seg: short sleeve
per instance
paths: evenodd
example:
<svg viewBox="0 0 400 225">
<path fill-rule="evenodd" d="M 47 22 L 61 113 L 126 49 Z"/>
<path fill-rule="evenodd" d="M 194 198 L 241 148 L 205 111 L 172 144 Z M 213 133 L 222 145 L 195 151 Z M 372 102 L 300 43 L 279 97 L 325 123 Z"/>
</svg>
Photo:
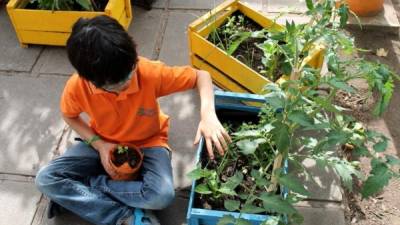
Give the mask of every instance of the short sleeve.
<svg viewBox="0 0 400 225">
<path fill-rule="evenodd" d="M 194 88 L 196 84 L 197 76 L 196 70 L 189 66 L 179 66 L 171 67 L 164 64 L 160 62 L 158 66 L 160 67 L 158 71 L 160 72 L 159 77 L 160 78 L 157 92 L 157 96 L 159 97 L 171 94 L 177 92 L 183 91 Z"/>
<path fill-rule="evenodd" d="M 64 88 L 64 90 L 61 97 L 60 106 L 61 111 L 64 116 L 71 117 L 75 117 L 79 116 L 82 111 L 77 97 L 77 75 L 73 75 L 67 82 Z"/>
</svg>

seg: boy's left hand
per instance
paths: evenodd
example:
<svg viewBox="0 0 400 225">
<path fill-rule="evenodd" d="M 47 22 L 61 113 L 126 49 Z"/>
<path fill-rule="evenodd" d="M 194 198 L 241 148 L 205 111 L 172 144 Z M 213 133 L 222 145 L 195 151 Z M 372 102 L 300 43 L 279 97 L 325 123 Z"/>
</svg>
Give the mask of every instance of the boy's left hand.
<svg viewBox="0 0 400 225">
<path fill-rule="evenodd" d="M 210 159 L 214 159 L 213 148 L 213 144 L 218 151 L 220 155 L 223 155 L 228 146 L 231 141 L 231 138 L 218 119 L 215 113 L 211 113 L 204 118 L 202 118 L 199 124 L 197 132 L 194 143 L 195 145 L 198 144 L 202 134 L 204 136 L 208 153 Z"/>
</svg>

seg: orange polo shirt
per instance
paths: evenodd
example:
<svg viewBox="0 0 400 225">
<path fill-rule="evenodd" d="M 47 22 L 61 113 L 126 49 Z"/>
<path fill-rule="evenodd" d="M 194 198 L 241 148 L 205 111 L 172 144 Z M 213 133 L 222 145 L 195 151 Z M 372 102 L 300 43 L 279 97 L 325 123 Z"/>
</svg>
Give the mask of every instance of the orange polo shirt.
<svg viewBox="0 0 400 225">
<path fill-rule="evenodd" d="M 91 83 L 78 76 L 78 74 L 73 74 L 67 82 L 62 95 L 60 104 L 62 113 L 67 117 L 77 117 L 83 112 L 87 113 L 90 118 L 89 126 L 100 136 L 105 139 L 118 143 L 132 143 L 139 147 L 148 147 L 161 146 L 169 148 L 167 143 L 168 139 L 168 135 L 169 117 L 161 111 L 158 103 L 157 98 L 163 96 L 176 92 L 187 90 L 195 87 L 196 81 L 196 70 L 189 66 L 179 67 L 170 67 L 158 61 L 151 61 L 143 57 L 139 57 L 136 73 L 131 79 L 129 87 L 119 94 L 110 93 L 96 87 Z"/>
</svg>

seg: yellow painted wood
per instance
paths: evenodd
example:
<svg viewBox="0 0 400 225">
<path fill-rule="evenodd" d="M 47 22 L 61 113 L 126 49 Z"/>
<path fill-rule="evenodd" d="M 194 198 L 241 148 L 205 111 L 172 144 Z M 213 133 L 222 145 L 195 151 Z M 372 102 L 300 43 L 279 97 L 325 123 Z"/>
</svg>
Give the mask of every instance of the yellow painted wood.
<svg viewBox="0 0 400 225">
<path fill-rule="evenodd" d="M 285 28 L 282 26 L 269 19 L 264 15 L 251 7 L 248 5 L 244 4 L 240 2 L 237 2 L 239 9 L 242 13 L 257 23 L 264 28 L 266 28 L 270 30 L 283 31 Z"/>
<path fill-rule="evenodd" d="M 66 41 L 70 35 L 70 33 L 64 32 L 55 32 L 35 31 L 30 31 L 22 30 L 18 32 L 21 37 L 23 43 L 47 45 L 64 46 L 66 45 Z"/>
<path fill-rule="evenodd" d="M 198 57 L 196 56 L 192 56 L 192 65 L 197 68 L 200 69 L 207 71 L 212 75 L 213 82 L 217 84 L 217 86 L 226 90 L 243 93 L 248 93 L 249 91 L 244 88 L 222 73 L 206 62 L 202 60 Z"/>
<path fill-rule="evenodd" d="M 285 29 L 284 27 L 267 18 L 256 10 L 245 4 L 237 0 L 227 1 L 218 6 L 189 25 L 188 35 L 190 54 L 197 57 L 191 57 L 192 65 L 199 62 L 194 62 L 198 56 L 200 60 L 207 62 L 208 68 L 214 68 L 218 73 L 212 71 L 213 80 L 228 90 L 232 91 L 236 91 L 237 87 L 233 87 L 230 82 L 237 83 L 242 89 L 252 93 L 260 93 L 264 86 L 270 81 L 247 66 L 235 58 L 226 54 L 225 52 L 214 45 L 206 39 L 211 32 L 222 24 L 228 16 L 238 10 L 263 27 L 268 29 L 272 29 L 281 31 Z M 303 62 L 315 68 L 321 68 L 323 61 L 323 47 L 317 46 Z M 288 79 L 288 76 L 284 76 L 276 82 L 281 83 Z"/>
<path fill-rule="evenodd" d="M 24 9 L 23 6 L 26 5 L 29 0 L 10 0 L 7 6 L 7 10 L 12 23 L 17 34 L 18 39 L 21 45 L 32 44 L 37 44 L 58 45 L 65 46 L 66 41 L 68 38 L 74 23 L 80 18 L 92 18 L 99 15 L 104 15 L 106 14 L 116 19 L 123 25 L 126 30 L 129 27 L 132 17 L 131 5 L 129 0 L 109 0 L 109 1 L 104 12 L 74 11 L 62 11 L 40 10 L 34 10 Z M 35 36 L 38 34 L 42 35 L 39 37 Z"/>
<path fill-rule="evenodd" d="M 232 7 L 228 8 L 227 11 L 225 11 L 217 16 L 218 15 L 212 16 L 210 16 L 206 22 L 205 20 L 204 26 L 205 27 L 203 27 L 197 31 L 200 35 L 204 37 L 208 36 L 211 32 L 223 24 L 228 17 L 238 9 L 237 5 Z"/>
<path fill-rule="evenodd" d="M 52 12 L 47 10 L 32 10 L 18 9 L 13 12 L 14 16 L 13 18 L 18 30 L 44 31 L 65 32 L 71 32 L 72 25 L 81 17 L 87 18 L 91 18 L 100 15 L 104 15 L 104 13 L 86 12 L 76 12 L 56 11 Z"/>
<path fill-rule="evenodd" d="M 193 30 L 197 30 L 202 26 L 204 26 L 205 21 L 209 21 L 210 17 L 225 10 L 227 10 L 227 8 L 231 7 L 239 1 L 237 0 L 227 0 L 222 3 L 215 8 L 210 11 L 204 15 L 200 17 L 193 22 L 189 25 L 189 29 Z M 228 10 L 229 12 L 229 9 Z"/>
<path fill-rule="evenodd" d="M 122 13 L 124 12 L 126 16 L 125 5 L 126 2 L 123 0 L 119 0 L 117 1 L 109 1 L 105 9 L 105 14 L 106 14 L 114 18 L 119 19 Z"/>
<path fill-rule="evenodd" d="M 320 45 L 314 47 L 309 56 L 308 56 L 304 59 L 303 64 L 306 64 L 316 69 L 321 68 L 323 63 L 324 57 L 324 46 Z"/>
<path fill-rule="evenodd" d="M 191 37 L 192 47 L 192 51 L 201 58 L 206 61 L 220 70 L 225 74 L 229 75 L 231 78 L 245 87 L 249 90 L 254 93 L 258 93 L 262 90 L 266 83 L 270 82 L 268 79 L 260 75 L 235 58 L 229 55 L 225 52 L 209 42 L 199 35 L 193 32 Z"/>
</svg>

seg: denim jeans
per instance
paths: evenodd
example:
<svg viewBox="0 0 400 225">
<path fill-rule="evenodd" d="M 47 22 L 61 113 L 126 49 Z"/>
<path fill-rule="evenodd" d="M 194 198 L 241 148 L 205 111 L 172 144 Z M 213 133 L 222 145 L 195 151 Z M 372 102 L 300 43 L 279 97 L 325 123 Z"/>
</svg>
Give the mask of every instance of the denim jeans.
<svg viewBox="0 0 400 225">
<path fill-rule="evenodd" d="M 173 181 L 170 153 L 166 148 L 161 147 L 143 148 L 144 159 L 141 171 L 141 178 L 136 181 L 117 181 L 111 180 L 105 172 L 101 164 L 97 151 L 83 143 L 79 143 L 69 149 L 61 156 L 55 159 L 39 171 L 36 177 L 36 185 L 40 191 L 55 202 L 86 220 L 97 225 L 119 225 L 126 218 L 132 215 L 134 208 L 153 209 L 161 209 L 167 207 L 172 201 L 175 195 Z"/>
</svg>

